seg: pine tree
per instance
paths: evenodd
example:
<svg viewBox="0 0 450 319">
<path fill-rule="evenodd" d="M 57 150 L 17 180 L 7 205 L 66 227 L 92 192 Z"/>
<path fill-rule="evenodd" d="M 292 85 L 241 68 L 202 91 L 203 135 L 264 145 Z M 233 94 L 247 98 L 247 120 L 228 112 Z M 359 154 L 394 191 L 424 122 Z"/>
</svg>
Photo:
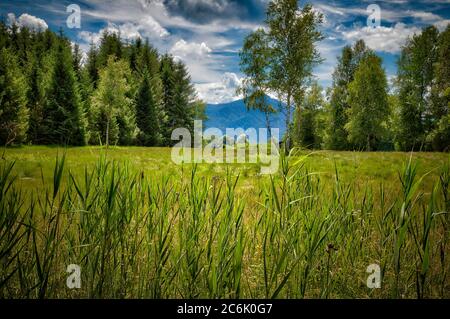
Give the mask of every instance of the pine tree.
<svg viewBox="0 0 450 319">
<path fill-rule="evenodd" d="M 73 50 L 72 54 L 73 60 L 73 68 L 78 81 L 80 81 L 81 77 L 82 63 L 82 53 L 78 44 L 75 44 Z"/>
<path fill-rule="evenodd" d="M 29 58 L 28 67 L 27 65 L 28 72 L 27 77 L 28 81 L 27 102 L 29 109 L 30 116 L 29 119 L 29 124 L 28 135 L 29 139 L 33 144 L 38 142 L 39 127 L 42 122 L 43 95 L 41 83 L 42 78 L 40 73 L 41 71 L 41 64 L 35 54 L 30 53 L 31 57 Z"/>
<path fill-rule="evenodd" d="M 120 38 L 120 34 L 113 32 L 104 31 L 100 40 L 100 44 L 98 52 L 98 67 L 101 68 L 105 67 L 107 64 L 111 55 L 118 59 L 121 59 L 123 55 L 123 44 Z"/>
<path fill-rule="evenodd" d="M 167 120 L 162 128 L 163 130 L 164 145 L 167 145 L 171 143 L 170 139 L 174 122 L 172 116 L 172 110 L 174 102 L 175 90 L 175 81 L 174 62 L 172 57 L 168 55 L 164 55 L 161 59 L 160 74 L 162 86 L 162 104 L 165 114 L 167 114 Z"/>
<path fill-rule="evenodd" d="M 171 128 L 173 129 L 183 127 L 193 131 L 193 122 L 194 116 L 193 103 L 195 99 L 195 90 L 191 82 L 190 76 L 184 64 L 178 61 L 175 65 L 174 79 L 175 87 L 172 107 L 168 109 L 168 114 L 171 121 Z"/>
<path fill-rule="evenodd" d="M 158 59 L 158 55 L 157 50 L 150 46 L 148 39 L 143 46 L 137 45 L 139 52 L 136 61 L 138 71 L 141 75 L 145 71 L 149 72 L 150 78 L 159 72 L 160 65 Z"/>
<path fill-rule="evenodd" d="M 89 79 L 93 87 L 96 88 L 98 83 L 99 75 L 98 53 L 93 42 L 91 42 L 90 47 L 87 58 L 87 62 L 85 68 L 86 71 L 89 77 Z"/>
<path fill-rule="evenodd" d="M 152 92 L 150 80 L 150 75 L 145 71 L 135 100 L 136 114 L 136 124 L 140 131 L 138 137 L 139 144 L 143 146 L 155 146 L 159 144 L 161 140 L 155 100 Z"/>
<path fill-rule="evenodd" d="M 65 39 L 60 39 L 54 53 L 53 62 L 54 63 L 49 87 L 46 96 L 46 102 L 43 111 L 43 121 L 40 129 L 39 140 L 44 144 L 54 144 L 85 145 L 85 130 L 82 110 L 80 104 L 80 98 L 75 74 L 73 68 L 73 63 L 71 53 L 70 46 Z"/>
<path fill-rule="evenodd" d="M 28 136 L 31 143 L 36 144 L 42 144 L 39 139 L 40 131 L 43 119 L 43 109 L 46 102 L 46 92 L 48 92 L 54 65 L 54 60 L 52 55 L 52 51 L 56 44 L 56 35 L 47 29 L 46 31 L 32 33 L 32 47 L 27 54 L 27 63 L 24 69 L 27 79 L 28 84 L 27 103 L 30 112 Z"/>
<path fill-rule="evenodd" d="M 18 63 L 14 55 L 5 47 L 0 50 L 0 143 L 4 145 L 25 143 L 26 139 L 26 135 L 28 127 L 28 110 L 26 106 L 26 83 L 19 69 Z"/>
</svg>

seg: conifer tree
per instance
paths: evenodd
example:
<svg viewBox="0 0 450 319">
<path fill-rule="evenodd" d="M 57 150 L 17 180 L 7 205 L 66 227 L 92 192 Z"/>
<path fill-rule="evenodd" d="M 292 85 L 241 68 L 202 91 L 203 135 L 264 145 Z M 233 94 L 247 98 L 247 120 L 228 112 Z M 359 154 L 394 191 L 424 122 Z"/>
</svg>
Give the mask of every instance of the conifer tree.
<svg viewBox="0 0 450 319">
<path fill-rule="evenodd" d="M 136 123 L 139 130 L 138 141 L 141 146 L 155 146 L 159 144 L 161 139 L 155 100 L 152 92 L 149 73 L 145 72 L 142 78 L 135 102 L 136 112 Z"/>
<path fill-rule="evenodd" d="M 0 50 L 0 143 L 4 145 L 25 143 L 26 139 L 26 135 L 28 127 L 28 110 L 26 106 L 26 83 L 19 69 L 18 63 L 14 55 L 5 47 Z"/>
<path fill-rule="evenodd" d="M 46 98 L 47 100 L 43 109 L 43 120 L 40 128 L 39 139 L 43 144 L 54 144 L 85 145 L 85 130 L 83 118 L 84 114 L 80 105 L 80 98 L 75 73 L 73 69 L 73 64 L 70 47 L 65 39 L 60 39 L 53 56 L 53 68 Z"/>
</svg>

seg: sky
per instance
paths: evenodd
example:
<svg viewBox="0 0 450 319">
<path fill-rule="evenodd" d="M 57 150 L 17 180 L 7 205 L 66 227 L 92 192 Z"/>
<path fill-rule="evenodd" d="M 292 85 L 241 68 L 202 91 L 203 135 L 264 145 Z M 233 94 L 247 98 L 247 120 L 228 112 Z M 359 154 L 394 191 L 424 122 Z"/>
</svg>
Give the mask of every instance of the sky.
<svg viewBox="0 0 450 319">
<path fill-rule="evenodd" d="M 105 29 L 114 32 L 120 31 L 123 40 L 132 40 L 138 37 L 146 39 L 162 53 L 169 53 L 181 60 L 187 65 L 199 97 L 209 103 L 226 103 L 241 98 L 236 95 L 236 90 L 243 78 L 239 65 L 239 54 L 244 38 L 251 32 L 264 25 L 268 0 L 118 0 L 112 1 L 90 0 L 58 0 L 16 0 L 0 2 L 0 14 L 6 21 L 37 28 L 49 28 L 55 31 L 62 29 L 72 42 L 78 43 L 84 52 L 88 51 L 90 42 L 98 43 L 101 34 Z M 359 39 L 364 39 L 369 47 L 377 52 L 382 58 L 388 79 L 392 80 L 396 73 L 396 64 L 401 46 L 407 39 L 426 25 L 434 25 L 442 31 L 450 21 L 450 0 L 384 0 L 380 1 L 366 0 L 357 1 L 343 0 L 328 1 L 324 0 L 298 1 L 301 7 L 307 2 L 312 4 L 315 11 L 324 14 L 324 23 L 319 27 L 325 38 L 317 46 L 324 61 L 314 69 L 314 76 L 325 89 L 332 84 L 332 73 L 341 50 L 346 45 L 351 45 Z M 72 3 L 80 7 L 80 28 L 70 28 L 66 20 L 74 12 L 67 9 Z M 370 23 L 368 7 L 375 4 L 380 8 L 380 25 L 374 28 Z"/>
</svg>

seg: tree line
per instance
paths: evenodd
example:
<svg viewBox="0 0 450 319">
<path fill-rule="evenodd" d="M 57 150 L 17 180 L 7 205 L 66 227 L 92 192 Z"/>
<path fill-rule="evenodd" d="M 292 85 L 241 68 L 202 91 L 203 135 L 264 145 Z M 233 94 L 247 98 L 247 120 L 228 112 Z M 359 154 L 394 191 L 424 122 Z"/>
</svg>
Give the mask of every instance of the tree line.
<svg viewBox="0 0 450 319">
<path fill-rule="evenodd" d="M 92 44 L 85 58 L 77 44 L 73 44 L 60 30 L 58 34 L 49 30 L 36 30 L 0 22 L 0 142 L 4 145 L 23 144 L 58 145 L 123 145 L 164 146 L 171 145 L 171 132 L 179 126 L 193 130 L 193 119 L 204 118 L 205 104 L 197 98 L 196 93 L 185 65 L 169 54 L 160 55 L 148 42 L 139 38 L 130 42 L 123 41 L 118 33 L 102 33 L 99 45 Z"/>
<path fill-rule="evenodd" d="M 316 47 L 323 38 L 320 28 L 323 18 L 309 3 L 301 8 L 296 0 L 273 0 L 268 4 L 266 26 L 247 35 L 240 53 L 241 69 L 246 76 L 239 90 L 248 108 L 260 110 L 266 114 L 267 127 L 270 128 L 269 114 L 282 111 L 286 119 L 287 132 L 283 142 L 287 150 L 294 146 L 312 149 L 349 150 L 450 151 L 450 146 L 450 46 L 450 25 L 441 32 L 434 26 L 424 27 L 422 32 L 411 37 L 401 49 L 396 78 L 390 86 L 380 57 L 361 40 L 352 45 L 343 48 L 334 71 L 332 86 L 324 93 L 312 74 L 312 69 L 322 61 Z M 280 102 L 278 109 L 267 104 L 267 94 L 275 94 Z"/>
</svg>

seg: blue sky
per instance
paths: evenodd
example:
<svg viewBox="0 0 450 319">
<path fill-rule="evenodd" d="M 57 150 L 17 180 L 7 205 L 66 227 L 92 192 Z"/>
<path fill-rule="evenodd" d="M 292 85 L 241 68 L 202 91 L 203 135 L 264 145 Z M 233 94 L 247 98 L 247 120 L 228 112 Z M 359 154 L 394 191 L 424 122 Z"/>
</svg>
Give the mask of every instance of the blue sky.
<svg viewBox="0 0 450 319">
<path fill-rule="evenodd" d="M 123 38 L 130 39 L 138 37 L 147 38 L 162 53 L 167 52 L 186 62 L 200 97 L 210 103 L 228 102 L 237 99 L 235 91 L 243 76 L 240 72 L 238 53 L 244 37 L 253 30 L 264 25 L 266 7 L 269 0 L 121 0 L 111 1 L 89 0 L 78 1 L 74 0 L 64 1 L 16 0 L 0 2 L 0 13 L 5 19 L 22 25 L 46 27 L 56 31 L 62 28 L 72 41 L 80 44 L 83 50 L 88 51 L 90 41 L 97 42 L 102 30 L 120 31 Z M 433 24 L 442 30 L 450 21 L 450 0 L 415 0 L 356 1 L 342 0 L 338 1 L 310 0 L 313 7 L 324 15 L 324 23 L 321 28 L 326 38 L 318 46 L 324 62 L 315 69 L 314 75 L 325 88 L 331 85 L 331 75 L 340 51 L 344 45 L 353 43 L 361 38 L 382 57 L 388 77 L 392 79 L 396 72 L 396 62 L 400 48 L 407 38 L 420 30 L 423 26 Z M 78 4 L 81 10 L 81 29 L 71 29 L 67 27 L 66 22 L 68 15 L 66 8 L 71 4 Z M 381 10 L 381 26 L 374 29 L 367 26 L 367 19 L 369 15 L 367 8 L 371 4 L 377 4 Z M 307 3 L 300 0 L 300 5 Z"/>
</svg>

